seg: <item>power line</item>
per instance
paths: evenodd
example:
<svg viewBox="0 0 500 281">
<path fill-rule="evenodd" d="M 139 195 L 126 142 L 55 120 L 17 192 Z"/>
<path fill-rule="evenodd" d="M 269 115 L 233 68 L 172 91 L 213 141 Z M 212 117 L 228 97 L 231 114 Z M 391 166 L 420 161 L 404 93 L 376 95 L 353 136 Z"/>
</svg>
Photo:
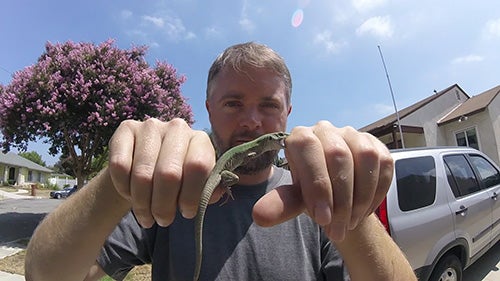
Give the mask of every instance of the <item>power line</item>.
<svg viewBox="0 0 500 281">
<path fill-rule="evenodd" d="M 5 68 L 1 66 L 0 65 L 0 69 L 11 75 L 12 75 L 14 74 Z"/>
</svg>

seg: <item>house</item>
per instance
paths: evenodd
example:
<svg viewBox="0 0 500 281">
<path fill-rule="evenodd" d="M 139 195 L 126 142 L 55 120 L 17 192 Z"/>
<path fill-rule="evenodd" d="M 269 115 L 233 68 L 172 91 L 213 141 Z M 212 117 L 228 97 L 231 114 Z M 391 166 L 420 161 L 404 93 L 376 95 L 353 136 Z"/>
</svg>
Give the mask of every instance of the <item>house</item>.
<svg viewBox="0 0 500 281">
<path fill-rule="evenodd" d="M 482 151 L 494 161 L 500 164 L 500 85 L 470 98 L 459 85 L 455 84 L 447 88 L 401 110 L 364 127 L 358 130 L 370 133 L 378 138 L 390 148 L 437 146 L 470 146 Z"/>
<path fill-rule="evenodd" d="M 0 185 L 23 185 L 35 183 L 39 183 L 44 184 L 48 179 L 53 171 L 47 168 L 37 164 L 14 153 L 10 152 L 6 154 L 0 152 Z"/>
</svg>

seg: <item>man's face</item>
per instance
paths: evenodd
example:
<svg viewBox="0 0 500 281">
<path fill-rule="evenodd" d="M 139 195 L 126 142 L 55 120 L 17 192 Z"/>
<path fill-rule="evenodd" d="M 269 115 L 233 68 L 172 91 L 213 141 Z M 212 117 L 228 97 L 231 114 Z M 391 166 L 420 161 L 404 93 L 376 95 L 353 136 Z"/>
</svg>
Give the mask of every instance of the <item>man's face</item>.
<svg viewBox="0 0 500 281">
<path fill-rule="evenodd" d="M 243 71 L 238 72 L 226 67 L 221 70 L 212 83 L 206 103 L 217 153 L 221 154 L 234 146 L 254 139 L 264 134 L 279 131 L 285 131 L 287 118 L 291 110 L 291 106 L 287 102 L 287 92 L 283 79 L 275 74 L 271 70 L 249 67 L 243 68 Z M 237 171 L 246 174 L 251 174 L 269 166 L 278 152 L 272 152 L 267 154 Z"/>
</svg>

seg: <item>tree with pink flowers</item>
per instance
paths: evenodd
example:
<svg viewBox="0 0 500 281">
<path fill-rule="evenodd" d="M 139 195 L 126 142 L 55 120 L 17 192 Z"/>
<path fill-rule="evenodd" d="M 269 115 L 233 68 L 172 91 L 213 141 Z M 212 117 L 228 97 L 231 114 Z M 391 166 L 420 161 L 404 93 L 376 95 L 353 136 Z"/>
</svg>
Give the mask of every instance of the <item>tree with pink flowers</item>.
<svg viewBox="0 0 500 281">
<path fill-rule="evenodd" d="M 143 120 L 153 117 L 166 121 L 176 117 L 184 118 L 189 124 L 193 124 L 193 115 L 190 107 L 181 93 L 180 88 L 186 77 L 177 74 L 176 69 L 165 62 L 158 61 L 154 67 L 150 67 L 145 59 L 146 47 L 134 47 L 128 50 L 123 50 L 116 48 L 112 39 L 100 44 L 67 42 L 62 44 L 47 43 L 45 51 L 35 64 L 15 73 L 10 84 L 0 86 L 0 127 L 3 137 L 0 143 L 4 152 L 9 151 L 12 146 L 26 152 L 29 142 L 42 140 L 50 145 L 49 151 L 50 155 L 67 155 L 80 186 L 92 171 L 91 165 L 93 159 L 105 152 L 108 142 L 114 131 L 123 120 L 130 119 Z"/>
</svg>

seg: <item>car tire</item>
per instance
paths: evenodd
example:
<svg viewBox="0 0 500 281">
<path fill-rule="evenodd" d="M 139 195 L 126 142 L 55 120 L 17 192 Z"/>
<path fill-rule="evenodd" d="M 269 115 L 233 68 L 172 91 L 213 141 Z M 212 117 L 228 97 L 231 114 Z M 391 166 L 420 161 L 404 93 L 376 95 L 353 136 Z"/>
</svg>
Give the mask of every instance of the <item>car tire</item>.
<svg viewBox="0 0 500 281">
<path fill-rule="evenodd" d="M 462 276 L 463 270 L 462 265 L 458 257 L 453 254 L 449 254 L 441 259 L 436 266 L 431 275 L 428 281 L 462 281 Z"/>
<path fill-rule="evenodd" d="M 60 199 L 61 198 L 61 194 L 56 194 L 55 197 L 56 199 Z"/>
</svg>

